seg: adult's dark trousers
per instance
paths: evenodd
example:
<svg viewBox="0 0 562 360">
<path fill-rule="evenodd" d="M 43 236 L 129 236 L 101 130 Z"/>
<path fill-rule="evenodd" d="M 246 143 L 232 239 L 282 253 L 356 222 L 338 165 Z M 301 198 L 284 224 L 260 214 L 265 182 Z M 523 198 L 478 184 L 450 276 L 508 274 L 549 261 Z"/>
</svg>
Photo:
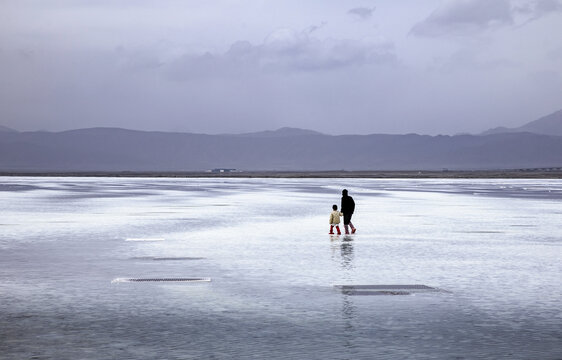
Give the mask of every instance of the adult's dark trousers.
<svg viewBox="0 0 562 360">
<path fill-rule="evenodd" d="M 343 219 L 344 225 L 348 225 L 350 224 L 353 213 L 348 214 L 344 213 Z"/>
</svg>

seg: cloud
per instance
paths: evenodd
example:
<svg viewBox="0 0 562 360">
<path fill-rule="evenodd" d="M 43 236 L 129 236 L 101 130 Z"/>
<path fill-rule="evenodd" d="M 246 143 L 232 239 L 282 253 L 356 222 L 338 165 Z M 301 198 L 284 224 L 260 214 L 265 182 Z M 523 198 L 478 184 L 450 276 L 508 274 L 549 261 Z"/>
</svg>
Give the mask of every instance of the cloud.
<svg viewBox="0 0 562 360">
<path fill-rule="evenodd" d="M 447 2 L 441 7 L 435 10 L 428 18 L 414 26 L 411 31 L 414 35 L 431 37 L 449 34 L 456 34 L 469 32 L 480 29 L 484 29 L 501 25 L 511 24 L 513 21 L 511 10 L 511 6 L 509 0 L 457 0 Z"/>
<path fill-rule="evenodd" d="M 229 76 L 234 77 L 247 74 L 251 72 L 280 72 L 295 71 L 299 72 L 324 71 L 341 68 L 374 64 L 391 63 L 396 61 L 393 44 L 383 39 L 365 39 L 361 40 L 343 39 L 321 39 L 314 37 L 309 29 L 302 31 L 295 31 L 291 29 L 280 29 L 267 36 L 263 43 L 254 45 L 247 41 L 239 41 L 232 44 L 228 51 L 223 54 L 206 53 L 201 55 L 195 54 L 186 54 L 171 64 L 171 76 L 181 80 L 196 77 L 216 77 Z"/>
<path fill-rule="evenodd" d="M 372 17 L 373 13 L 374 12 L 376 8 L 375 7 L 371 8 L 363 7 L 359 7 L 351 9 L 347 12 L 347 13 L 361 20 L 366 20 Z"/>
<path fill-rule="evenodd" d="M 513 8 L 514 17 L 518 23 L 525 24 L 539 19 L 544 16 L 548 15 L 548 14 L 562 11 L 562 2 L 559 0 L 536 0 L 534 1 L 514 1 Z"/>
<path fill-rule="evenodd" d="M 520 26 L 554 12 L 562 11 L 562 3 L 558 0 L 450 0 L 436 10 L 427 18 L 413 27 L 411 33 L 418 36 L 433 37 L 448 35 L 462 35 L 484 30 L 494 29 L 507 26 Z"/>
<path fill-rule="evenodd" d="M 323 40 L 312 37 L 307 33 L 293 31 L 289 29 L 281 29 L 269 35 L 264 42 L 258 49 L 261 65 L 267 67 L 303 70 L 319 70 L 384 62 L 394 60 L 393 46 L 389 42 L 378 39 L 359 40 L 343 39 L 327 39 Z"/>
</svg>

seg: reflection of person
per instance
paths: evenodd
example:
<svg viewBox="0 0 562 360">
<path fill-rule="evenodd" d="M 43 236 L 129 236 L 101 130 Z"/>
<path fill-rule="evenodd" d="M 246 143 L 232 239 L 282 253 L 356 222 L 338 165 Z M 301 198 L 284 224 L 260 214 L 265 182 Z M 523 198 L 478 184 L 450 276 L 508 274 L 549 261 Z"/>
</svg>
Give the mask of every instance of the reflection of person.
<svg viewBox="0 0 562 360">
<path fill-rule="evenodd" d="M 332 208 L 333 210 L 330 215 L 330 221 L 329 219 L 330 225 L 330 230 L 329 234 L 334 234 L 333 229 L 335 227 L 338 235 L 342 235 L 339 226 L 340 222 L 340 218 L 343 214 L 337 210 L 337 205 L 333 205 Z"/>
<path fill-rule="evenodd" d="M 344 236 L 342 240 L 340 248 L 341 258 L 341 265 L 344 270 L 352 270 L 354 267 L 353 259 L 354 261 L 354 255 L 353 238 Z"/>
<path fill-rule="evenodd" d="M 353 198 L 350 196 L 348 196 L 348 192 L 345 188 L 342 192 L 341 205 L 341 212 L 343 213 L 345 233 L 349 234 L 348 226 L 352 227 L 351 228 L 351 233 L 355 233 L 356 229 L 352 223 L 351 224 L 351 219 L 355 209 L 355 204 Z"/>
</svg>

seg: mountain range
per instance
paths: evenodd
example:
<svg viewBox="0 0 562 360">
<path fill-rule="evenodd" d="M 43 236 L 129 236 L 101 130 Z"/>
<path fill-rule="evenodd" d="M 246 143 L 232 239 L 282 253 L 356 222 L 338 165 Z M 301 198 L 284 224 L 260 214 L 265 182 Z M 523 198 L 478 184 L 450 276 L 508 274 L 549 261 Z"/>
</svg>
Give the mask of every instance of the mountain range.
<svg viewBox="0 0 562 360">
<path fill-rule="evenodd" d="M 290 128 L 254 133 L 213 135 L 186 133 L 156 132 L 130 130 L 115 128 L 95 128 L 56 132 L 19 132 L 0 127 L 0 171 L 8 172 L 13 171 L 201 171 L 218 168 L 238 169 L 245 171 L 387 170 L 475 170 L 562 167 L 562 110 L 516 129 L 494 129 L 479 135 L 432 136 L 412 134 L 404 135 L 387 135 L 383 134 L 334 136 L 303 129 Z"/>
<path fill-rule="evenodd" d="M 540 118 L 534 121 L 528 123 L 522 126 L 515 128 L 498 127 L 484 132 L 482 135 L 486 135 L 502 133 L 527 132 L 538 134 L 562 136 L 562 110 L 560 110 L 551 114 Z"/>
<path fill-rule="evenodd" d="M 16 130 L 3 126 L 0 125 L 0 132 L 17 132 Z"/>
</svg>

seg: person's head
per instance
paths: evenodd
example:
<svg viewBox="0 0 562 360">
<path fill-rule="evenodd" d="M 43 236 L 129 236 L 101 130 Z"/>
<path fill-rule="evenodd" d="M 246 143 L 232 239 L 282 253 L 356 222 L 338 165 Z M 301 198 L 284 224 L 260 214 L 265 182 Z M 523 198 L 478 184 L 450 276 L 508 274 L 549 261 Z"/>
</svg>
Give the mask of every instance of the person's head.
<svg viewBox="0 0 562 360">
<path fill-rule="evenodd" d="M 338 206 L 337 205 L 333 205 L 332 208 L 335 212 L 338 208 Z"/>
<path fill-rule="evenodd" d="M 343 189 L 342 191 L 342 195 L 345 196 L 349 195 L 348 194 L 348 193 L 347 189 Z"/>
</svg>

